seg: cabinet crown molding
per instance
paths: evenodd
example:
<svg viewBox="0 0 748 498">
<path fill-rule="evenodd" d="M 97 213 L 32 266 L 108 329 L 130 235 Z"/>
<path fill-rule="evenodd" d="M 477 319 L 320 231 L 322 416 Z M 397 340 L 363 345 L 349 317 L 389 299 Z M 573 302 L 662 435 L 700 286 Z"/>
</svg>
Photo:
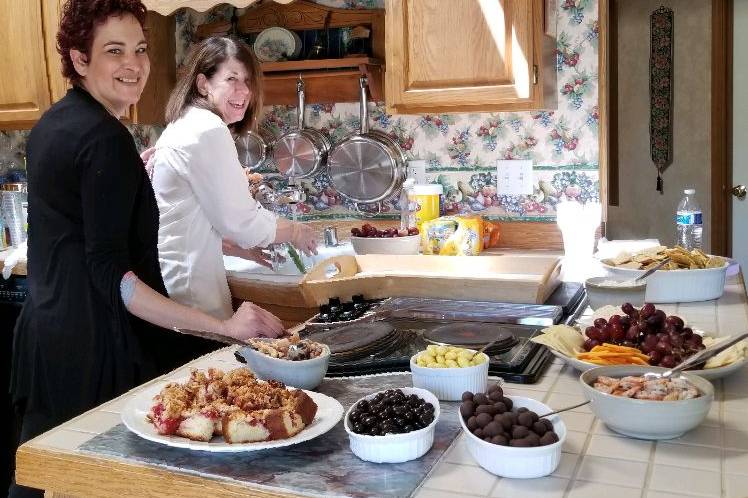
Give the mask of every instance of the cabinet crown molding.
<svg viewBox="0 0 748 498">
<path fill-rule="evenodd" d="M 147 9 L 166 16 L 181 8 L 189 8 L 201 12 L 203 12 L 221 4 L 229 4 L 238 8 L 245 8 L 259 1 L 260 0 L 142 0 Z M 277 3 L 288 4 L 295 0 L 273 0 Z"/>
</svg>

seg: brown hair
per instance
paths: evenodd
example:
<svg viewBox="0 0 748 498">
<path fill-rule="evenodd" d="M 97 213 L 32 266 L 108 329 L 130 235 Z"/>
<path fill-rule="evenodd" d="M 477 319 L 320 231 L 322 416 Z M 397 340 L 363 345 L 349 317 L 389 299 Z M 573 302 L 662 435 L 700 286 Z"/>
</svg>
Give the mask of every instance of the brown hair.
<svg viewBox="0 0 748 498">
<path fill-rule="evenodd" d="M 262 75 L 259 63 L 249 47 L 243 41 L 228 37 L 216 37 L 206 38 L 192 50 L 184 66 L 184 72 L 177 82 L 170 96 L 166 109 L 166 120 L 171 123 L 183 115 L 187 107 L 192 106 L 209 110 L 221 116 L 219 112 L 199 92 L 197 86 L 197 75 L 202 74 L 209 79 L 215 74 L 220 64 L 233 58 L 242 63 L 248 72 L 250 92 L 248 107 L 243 119 L 229 126 L 234 131 L 239 133 L 255 128 L 262 109 Z"/>
<path fill-rule="evenodd" d="M 70 49 L 76 49 L 89 56 L 92 45 L 96 27 L 104 23 L 110 16 L 121 16 L 128 13 L 133 15 L 143 28 L 145 26 L 146 14 L 147 10 L 140 0 L 68 0 L 63 7 L 59 30 L 56 36 L 57 44 L 57 50 L 61 57 L 62 67 L 62 75 L 74 84 L 81 82 L 81 77 L 75 69 L 70 56 Z"/>
</svg>

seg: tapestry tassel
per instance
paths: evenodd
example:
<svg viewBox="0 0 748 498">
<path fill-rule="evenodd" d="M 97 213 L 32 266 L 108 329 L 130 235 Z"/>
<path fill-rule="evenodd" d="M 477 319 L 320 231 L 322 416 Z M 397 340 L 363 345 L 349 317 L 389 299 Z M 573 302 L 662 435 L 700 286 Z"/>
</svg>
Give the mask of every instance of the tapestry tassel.
<svg viewBox="0 0 748 498">
<path fill-rule="evenodd" d="M 663 184 L 663 180 L 661 176 L 661 168 L 657 166 L 657 172 L 658 172 L 657 176 L 656 187 L 657 191 L 663 194 L 664 192 Z"/>
</svg>

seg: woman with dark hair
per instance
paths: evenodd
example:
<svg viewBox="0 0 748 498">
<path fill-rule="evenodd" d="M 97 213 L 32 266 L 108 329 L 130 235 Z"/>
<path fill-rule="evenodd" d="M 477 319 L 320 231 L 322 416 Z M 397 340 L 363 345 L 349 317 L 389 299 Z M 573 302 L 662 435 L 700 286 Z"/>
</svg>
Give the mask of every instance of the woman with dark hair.
<svg viewBox="0 0 748 498">
<path fill-rule="evenodd" d="M 249 47 L 241 41 L 225 37 L 212 37 L 203 41 L 194 49 L 185 65 L 185 70 L 172 93 L 166 111 L 169 124 L 157 142 L 151 163 L 153 174 L 152 182 L 160 212 L 159 253 L 162 273 L 170 296 L 181 303 L 197 307 L 217 318 L 225 318 L 232 313 L 231 298 L 223 262 L 223 253 L 254 259 L 247 251 L 254 247 L 266 247 L 269 243 L 290 242 L 308 254 L 316 251 L 316 233 L 307 226 L 280 218 L 263 208 L 249 196 L 247 179 L 239 162 L 232 135 L 255 127 L 261 110 L 262 84 L 260 67 Z"/>
<path fill-rule="evenodd" d="M 149 74 L 150 67 L 143 27 L 147 10 L 139 0 L 69 0 L 64 7 L 57 40 L 65 75 L 73 85 L 64 98 L 51 107 L 32 130 L 26 147 L 29 201 L 28 296 L 15 331 L 11 386 L 12 398 L 21 422 L 21 443 L 156 376 L 219 346 L 216 342 L 176 332 L 184 328 L 242 340 L 257 335 L 276 336 L 284 331 L 276 317 L 250 304 L 243 305 L 233 317 L 216 318 L 168 299 L 157 260 L 158 212 L 154 194 L 131 135 L 118 119 L 140 96 Z M 42 495 L 28 488 L 11 485 L 10 497 Z"/>
</svg>

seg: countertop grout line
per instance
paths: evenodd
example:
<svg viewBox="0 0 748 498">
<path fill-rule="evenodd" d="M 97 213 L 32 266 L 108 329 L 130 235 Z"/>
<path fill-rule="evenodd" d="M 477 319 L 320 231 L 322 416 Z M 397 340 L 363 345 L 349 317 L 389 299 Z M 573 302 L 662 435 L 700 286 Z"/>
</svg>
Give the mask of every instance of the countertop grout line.
<svg viewBox="0 0 748 498">
<path fill-rule="evenodd" d="M 657 448 L 658 441 L 654 439 L 650 452 L 647 469 L 646 471 L 642 489 L 641 492 L 641 498 L 645 498 L 648 493 L 649 487 L 654 470 L 655 464 L 655 456 Z"/>
<path fill-rule="evenodd" d="M 721 446 L 720 451 L 720 481 L 721 491 L 720 496 L 724 498 L 727 494 L 727 483 L 726 464 L 725 460 L 727 456 L 725 446 L 725 434 L 724 430 L 725 418 L 725 404 L 724 400 L 725 396 L 724 383 L 720 378 L 719 382 L 720 386 L 720 397 L 722 398 L 718 404 L 718 417 L 720 425 L 720 442 Z"/>
<path fill-rule="evenodd" d="M 422 485 L 412 494 L 410 496 L 411 498 L 416 496 L 418 494 L 416 491 L 426 490 L 433 491 L 437 491 L 443 493 L 449 493 L 457 498 L 462 498 L 460 497 L 469 498 L 481 498 L 481 495 L 470 493 L 469 494 L 465 493 L 458 492 L 452 491 L 446 491 L 443 489 Z M 490 494 L 483 497 L 486 498 L 490 498 Z"/>
<path fill-rule="evenodd" d="M 587 451 L 594 433 L 594 429 L 598 417 L 593 417 L 592 428 L 588 433 L 574 468 L 564 493 L 563 498 L 568 498 L 570 493 L 571 493 L 584 460 L 587 454 Z M 567 367 L 571 367 L 568 364 Z"/>
</svg>

